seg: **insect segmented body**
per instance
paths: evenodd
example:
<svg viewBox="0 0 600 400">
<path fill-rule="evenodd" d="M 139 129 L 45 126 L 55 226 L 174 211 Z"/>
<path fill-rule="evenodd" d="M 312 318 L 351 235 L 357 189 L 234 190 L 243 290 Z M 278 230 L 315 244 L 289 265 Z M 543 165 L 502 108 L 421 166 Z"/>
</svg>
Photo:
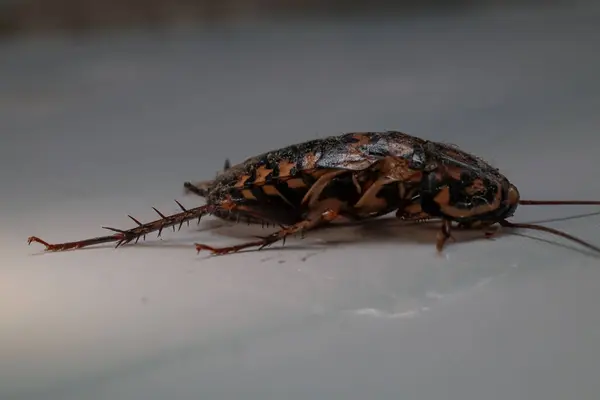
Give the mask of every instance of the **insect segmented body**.
<svg viewBox="0 0 600 400">
<path fill-rule="evenodd" d="M 596 201 L 574 202 L 541 202 L 521 200 L 518 189 L 501 173 L 482 159 L 453 146 L 426 140 L 398 131 L 380 132 L 353 132 L 305 142 L 264 153 L 233 166 L 226 162 L 225 168 L 213 180 L 184 184 L 185 191 L 205 198 L 206 205 L 187 210 L 178 202 L 182 212 L 166 216 L 155 209 L 161 218 L 145 224 L 130 216 L 138 226 L 128 230 L 108 228 L 116 234 L 79 241 L 57 244 L 50 244 L 36 237 L 30 237 L 29 242 L 43 243 L 49 251 L 69 250 L 107 242 L 117 242 L 117 246 L 134 241 L 154 231 L 161 232 L 164 228 L 182 224 L 209 215 L 229 220 L 279 225 L 281 229 L 258 240 L 233 246 L 218 248 L 196 243 L 196 251 L 209 250 L 215 254 L 235 252 L 248 247 L 264 247 L 297 233 L 302 233 L 341 218 L 360 220 L 378 217 L 395 211 L 397 217 L 406 220 L 418 221 L 431 218 L 441 219 L 442 223 L 437 240 L 437 247 L 440 252 L 451 233 L 452 222 L 464 228 L 484 228 L 488 236 L 494 233 L 489 228 L 495 225 L 530 228 L 556 233 L 600 252 L 597 248 L 567 234 L 545 227 L 507 222 L 520 204 L 600 204 Z"/>
</svg>

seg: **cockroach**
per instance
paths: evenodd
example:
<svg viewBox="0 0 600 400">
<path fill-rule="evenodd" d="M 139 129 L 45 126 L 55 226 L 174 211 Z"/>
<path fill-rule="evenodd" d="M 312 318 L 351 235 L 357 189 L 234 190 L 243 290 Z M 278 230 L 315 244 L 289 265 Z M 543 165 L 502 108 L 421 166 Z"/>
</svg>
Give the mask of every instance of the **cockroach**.
<svg viewBox="0 0 600 400">
<path fill-rule="evenodd" d="M 115 234 L 66 243 L 50 244 L 35 236 L 29 237 L 28 243 L 37 242 L 43 244 L 47 251 L 62 251 L 115 241 L 117 247 L 137 240 L 156 230 L 160 236 L 163 228 L 179 226 L 208 215 L 227 220 L 278 225 L 280 229 L 271 234 L 246 243 L 218 248 L 199 243 L 194 244 L 197 251 L 207 250 L 215 254 L 233 253 L 251 247 L 263 248 L 297 233 L 302 234 L 342 218 L 358 221 L 379 217 L 395 211 L 396 217 L 406 221 L 420 221 L 434 218 L 442 221 L 436 242 L 437 251 L 441 252 L 447 240 L 453 238 L 451 231 L 454 223 L 459 228 L 479 228 L 490 238 L 501 227 L 534 229 L 562 236 L 600 253 L 600 248 L 561 231 L 539 225 L 509 222 L 519 205 L 600 205 L 600 201 L 538 201 L 521 199 L 519 191 L 501 172 L 482 159 L 455 146 L 423 139 L 399 131 L 353 132 L 304 142 L 260 154 L 233 166 L 227 161 L 224 168 L 214 179 L 195 183 L 184 182 L 184 191 L 204 198 L 206 205 L 188 209 L 175 199 L 182 212 L 167 216 L 154 208 L 160 218 L 151 222 L 143 223 L 129 216 L 138 226 L 127 230 L 104 227 Z"/>
</svg>

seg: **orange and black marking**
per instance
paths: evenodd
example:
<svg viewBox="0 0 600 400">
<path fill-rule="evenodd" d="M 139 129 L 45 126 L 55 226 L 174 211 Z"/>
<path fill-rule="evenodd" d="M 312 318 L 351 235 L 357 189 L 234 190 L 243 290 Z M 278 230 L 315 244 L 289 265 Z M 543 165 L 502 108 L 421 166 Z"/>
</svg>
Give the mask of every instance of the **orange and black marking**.
<svg viewBox="0 0 600 400">
<path fill-rule="evenodd" d="M 369 219 L 395 212 L 396 218 L 416 222 L 434 218 L 443 220 L 436 245 L 440 251 L 446 240 L 452 237 L 451 230 L 453 221 L 464 227 L 489 227 L 495 224 L 503 226 L 532 228 L 532 225 L 511 223 L 506 220 L 512 216 L 519 204 L 534 204 L 534 201 L 522 201 L 518 190 L 503 174 L 482 159 L 451 145 L 429 141 L 397 131 L 380 132 L 352 132 L 304 142 L 259 154 L 233 166 L 227 161 L 222 171 L 212 180 L 184 184 L 185 191 L 205 199 L 206 205 L 186 210 L 179 202 L 180 212 L 167 216 L 155 209 L 160 218 L 145 224 L 130 216 L 137 226 L 127 230 L 109 228 L 111 235 L 53 245 L 33 235 L 28 241 L 42 243 L 49 252 L 81 248 L 102 243 L 117 242 L 117 247 L 144 238 L 149 233 L 158 231 L 159 236 L 165 227 L 181 228 L 184 223 L 209 215 L 232 221 L 280 225 L 281 229 L 258 240 L 230 247 L 216 248 L 201 244 L 195 245 L 198 251 L 209 250 L 215 254 L 236 252 L 249 247 L 263 248 L 296 233 L 304 233 L 342 217 L 355 220 Z M 600 252 L 598 248 L 563 233 L 563 237 L 568 237 Z M 551 232 L 550 228 L 533 228 Z"/>
</svg>

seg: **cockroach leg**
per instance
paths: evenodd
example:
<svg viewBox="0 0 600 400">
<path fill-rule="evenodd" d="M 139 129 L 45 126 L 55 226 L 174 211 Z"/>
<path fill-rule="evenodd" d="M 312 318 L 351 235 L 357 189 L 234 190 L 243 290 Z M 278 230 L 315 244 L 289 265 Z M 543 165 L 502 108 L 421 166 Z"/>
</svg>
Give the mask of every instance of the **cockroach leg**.
<svg viewBox="0 0 600 400">
<path fill-rule="evenodd" d="M 441 253 L 444 246 L 448 239 L 455 241 L 455 238 L 451 235 L 452 224 L 451 220 L 443 219 L 441 228 L 438 232 L 436 246 L 437 250 Z"/>
<path fill-rule="evenodd" d="M 335 171 L 328 172 L 321 176 L 317 180 L 310 188 L 306 193 L 302 199 L 301 204 L 307 204 L 311 208 L 315 207 L 317 203 L 319 196 L 331 181 L 334 177 L 347 172 L 346 170 L 333 170 Z"/>
<path fill-rule="evenodd" d="M 384 186 L 398 180 L 394 178 L 385 177 L 381 177 L 376 181 L 365 191 L 357 202 L 354 207 L 357 209 L 360 209 L 374 202 L 376 203 L 383 201 L 380 199 L 375 198 L 379 192 Z"/>
<path fill-rule="evenodd" d="M 423 222 L 433 218 L 428 214 L 424 212 L 410 213 L 409 213 L 404 210 L 399 209 L 396 213 L 396 217 L 401 220 L 403 221 L 410 222 Z"/>
<path fill-rule="evenodd" d="M 159 237 L 164 228 L 172 226 L 175 231 L 175 225 L 179 225 L 180 230 L 184 222 L 189 225 L 189 221 L 195 219 L 199 221 L 202 217 L 215 211 L 215 207 L 207 205 L 190 209 L 185 209 L 182 204 L 176 201 L 182 212 L 168 216 L 166 216 L 155 208 L 154 209 L 161 217 L 160 219 L 144 224 L 133 217 L 129 216 L 138 226 L 128 230 L 124 230 L 108 227 L 102 227 L 115 232 L 115 234 L 76 241 L 56 244 L 51 244 L 35 236 L 28 237 L 28 244 L 35 242 L 44 245 L 49 252 L 72 250 L 104 243 L 117 242 L 116 248 L 135 240 L 136 244 L 142 236 L 144 239 L 147 234 L 157 231 Z"/>
<path fill-rule="evenodd" d="M 396 213 L 396 218 L 408 222 L 422 222 L 434 218 L 429 214 L 423 211 L 421 205 L 417 202 L 409 202 L 408 204 L 398 209 Z"/>
<path fill-rule="evenodd" d="M 336 199 L 327 199 L 320 202 L 308 215 L 306 219 L 288 227 L 282 227 L 282 229 L 272 234 L 265 237 L 259 237 L 260 240 L 248 242 L 232 246 L 218 248 L 203 244 L 195 244 L 197 252 L 203 250 L 207 250 L 216 255 L 221 255 L 229 253 L 234 253 L 247 248 L 254 247 L 259 247 L 260 250 L 280 240 L 286 241 L 287 236 L 299 233 L 303 234 L 325 223 L 331 222 L 340 216 L 341 206 L 341 202 Z"/>
</svg>

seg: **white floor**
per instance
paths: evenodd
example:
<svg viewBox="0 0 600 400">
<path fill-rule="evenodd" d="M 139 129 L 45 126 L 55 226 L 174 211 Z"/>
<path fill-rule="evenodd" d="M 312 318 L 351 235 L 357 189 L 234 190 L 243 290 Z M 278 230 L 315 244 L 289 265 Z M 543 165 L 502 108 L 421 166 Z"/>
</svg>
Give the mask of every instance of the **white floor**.
<svg viewBox="0 0 600 400">
<path fill-rule="evenodd" d="M 41 246 L 25 244 L 31 234 L 55 242 L 104 235 L 101 226 L 132 227 L 127 213 L 147 221 L 155 218 L 152 205 L 164 212 L 176 212 L 175 198 L 192 207 L 197 199 L 181 195 L 183 181 L 212 178 L 227 156 L 234 161 L 283 145 L 346 131 L 395 129 L 456 144 L 493 162 L 519 186 L 524 197 L 542 199 L 600 199 L 597 175 L 600 119 L 600 12 L 589 8 L 553 10 L 349 23 L 291 23 L 208 32 L 177 32 L 165 36 L 134 33 L 67 41 L 58 39 L 32 40 L 0 44 L 0 250 L 0 399 L 141 399 L 464 399 L 596 400 L 600 389 L 600 258 L 560 238 L 533 232 L 507 233 L 492 241 L 463 239 L 447 248 L 445 257 L 437 257 L 434 246 L 436 227 L 406 228 L 392 222 L 328 230 L 267 250 L 215 258 L 194 252 L 194 241 L 220 244 L 241 242 L 258 231 L 244 226 L 219 227 L 214 219 L 116 250 L 109 245 L 72 252 L 43 255 Z M 521 207 L 514 221 L 542 221 L 596 212 L 595 207 Z M 546 223 L 600 245 L 600 215 Z"/>
</svg>

